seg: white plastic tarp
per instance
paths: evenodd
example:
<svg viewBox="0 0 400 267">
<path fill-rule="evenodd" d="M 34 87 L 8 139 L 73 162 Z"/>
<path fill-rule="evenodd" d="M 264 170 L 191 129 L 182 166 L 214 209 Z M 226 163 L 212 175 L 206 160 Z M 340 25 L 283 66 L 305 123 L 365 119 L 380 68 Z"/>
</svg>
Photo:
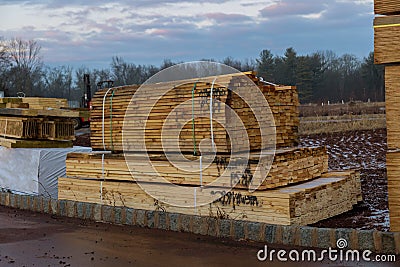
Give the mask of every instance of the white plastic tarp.
<svg viewBox="0 0 400 267">
<path fill-rule="evenodd" d="M 62 177 L 66 175 L 66 157 L 68 153 L 77 152 L 90 152 L 92 148 L 86 147 L 60 148 L 52 148 L 48 149 L 42 148 L 35 149 L 13 148 L 11 149 L 0 146 L 0 188 L 22 193 L 47 196 L 47 197 L 58 198 L 58 177 Z"/>
</svg>

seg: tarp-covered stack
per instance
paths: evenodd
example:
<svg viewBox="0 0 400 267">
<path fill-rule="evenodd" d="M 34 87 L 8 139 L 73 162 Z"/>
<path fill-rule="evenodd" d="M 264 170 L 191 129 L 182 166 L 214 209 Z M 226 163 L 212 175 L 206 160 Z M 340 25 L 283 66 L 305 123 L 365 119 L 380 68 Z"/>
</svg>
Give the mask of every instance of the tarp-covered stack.
<svg viewBox="0 0 400 267">
<path fill-rule="evenodd" d="M 79 113 L 72 111 L 60 109 L 56 109 L 56 107 L 64 107 L 65 101 L 58 99 L 45 99 L 41 102 L 41 98 L 26 98 L 27 102 L 22 98 L 0 98 L 0 145 L 10 148 L 59 148 L 72 147 L 72 140 L 75 140 L 74 124 L 71 118 L 79 117 Z M 46 109 L 47 105 L 51 108 Z M 33 109 L 30 103 L 33 103 Z"/>
<path fill-rule="evenodd" d="M 375 41 L 375 63 L 380 64 L 385 64 L 386 110 L 388 147 L 387 162 L 388 189 L 389 199 L 390 227 L 391 231 L 400 231 L 400 194 L 399 179 L 400 163 L 399 165 L 400 155 L 398 152 L 400 148 L 400 62 L 400 49 L 399 45 L 400 39 L 400 2 L 395 0 L 375 0 L 375 12 L 376 16 L 374 21 Z"/>
<path fill-rule="evenodd" d="M 59 178 L 59 198 L 152 210 L 159 209 L 166 211 L 205 216 L 213 216 L 286 225 L 296 224 L 301 225 L 310 224 L 350 210 L 361 198 L 360 178 L 356 172 L 342 172 L 328 173 L 328 157 L 325 147 L 298 147 L 298 95 L 295 87 L 268 84 L 257 78 L 254 73 L 228 75 L 201 79 L 149 84 L 144 85 L 148 90 L 146 94 L 137 96 L 138 86 L 127 86 L 108 89 L 97 92 L 92 103 L 93 107 L 91 137 L 92 147 L 97 150 L 89 154 L 74 153 L 67 156 L 67 177 Z M 251 80 L 262 93 L 261 98 L 254 94 L 251 105 L 239 98 L 240 92 L 248 91 Z M 210 137 L 215 144 L 216 156 L 203 152 L 201 141 Z M 242 143 L 234 139 L 239 131 L 232 112 L 237 114 L 245 129 Z M 216 197 L 208 205 L 199 205 L 202 191 Z M 171 204 L 171 200 L 184 201 L 185 205 L 177 206 Z M 163 127 L 170 131 L 177 127 L 178 135 L 170 135 Z M 257 181 L 262 181 L 253 193 L 249 190 Z M 175 189 L 184 186 L 190 189 L 174 194 Z M 262 105 L 264 97 L 268 102 L 270 109 Z M 160 192 L 165 193 L 160 199 L 153 198 Z M 253 111 L 258 109 L 262 113 L 258 118 Z M 144 184 L 150 188 L 145 192 L 141 189 Z M 242 155 L 248 153 L 248 160 L 242 160 Z M 147 110 L 148 115 L 141 117 L 140 113 Z M 268 125 L 265 133 L 260 124 Z M 184 157 L 175 156 L 180 151 Z M 100 150 L 112 150 L 108 154 Z M 193 116 L 196 112 L 204 116 Z M 168 88 L 167 93 L 159 93 Z M 246 148 L 245 140 L 250 140 Z M 265 138 L 261 139 L 262 130 Z M 169 125 L 168 121 L 177 123 Z"/>
</svg>

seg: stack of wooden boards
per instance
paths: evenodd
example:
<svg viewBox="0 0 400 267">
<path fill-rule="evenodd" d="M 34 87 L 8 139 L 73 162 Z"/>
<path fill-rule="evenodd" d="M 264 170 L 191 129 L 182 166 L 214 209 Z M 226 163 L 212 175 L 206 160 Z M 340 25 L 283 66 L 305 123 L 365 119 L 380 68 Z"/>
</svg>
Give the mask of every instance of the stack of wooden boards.
<svg viewBox="0 0 400 267">
<path fill-rule="evenodd" d="M 42 102 L 41 98 L 27 98 L 25 103 L 23 98 L 0 98 L 0 104 L 4 104 L 0 110 L 0 145 L 10 148 L 59 148 L 72 147 L 72 140 L 75 140 L 74 124 L 71 118 L 78 117 L 79 113 L 67 110 L 63 110 L 55 107 L 62 106 L 67 102 L 59 99 L 44 99 Z M 49 105 L 50 109 L 46 109 L 45 105 Z M 32 108 L 31 102 L 36 109 Z"/>
<path fill-rule="evenodd" d="M 380 64 L 385 64 L 386 109 L 388 153 L 387 154 L 387 169 L 389 201 L 390 227 L 391 231 L 400 231 L 400 188 L 399 184 L 400 164 L 400 153 L 398 153 L 400 146 L 400 76 L 400 48 L 398 44 L 400 40 L 400 2 L 395 0 L 375 0 L 375 12 L 376 16 L 374 22 L 375 42 L 375 63 Z"/>
<path fill-rule="evenodd" d="M 139 133 L 126 134 L 123 119 L 139 124 L 144 123 L 124 114 L 138 86 L 127 86 L 108 89 L 96 93 L 93 102 L 91 140 L 93 148 L 100 150 L 112 150 L 114 154 L 97 151 L 88 154 L 74 153 L 67 156 L 67 177 L 59 178 L 58 185 L 58 198 L 151 210 L 158 209 L 165 211 L 204 216 L 214 216 L 285 225 L 304 225 L 313 223 L 350 210 L 361 198 L 360 178 L 356 172 L 340 172 L 328 173 L 328 157 L 325 147 L 297 147 L 299 119 L 298 114 L 298 96 L 295 87 L 275 86 L 262 82 L 252 73 L 245 74 L 221 76 L 215 84 L 214 91 L 215 102 L 220 101 L 237 113 L 243 123 L 250 142 L 249 161 L 241 161 L 242 151 L 230 155 L 230 139 L 222 125 L 215 123 L 211 132 L 210 118 L 203 117 L 188 121 L 179 134 L 179 148 L 174 148 L 184 154 L 183 158 L 171 162 L 168 153 L 164 153 L 160 130 L 170 112 L 176 121 L 179 115 L 174 108 L 183 101 L 190 104 L 181 111 L 190 114 L 196 108 L 201 109 L 203 103 L 206 116 L 210 113 L 210 90 L 213 86 L 211 82 L 179 81 L 146 85 L 150 88 L 148 98 L 132 99 L 133 111 L 147 108 L 152 99 L 157 97 L 157 90 L 164 87 L 172 90 L 152 104 L 145 126 L 144 138 L 147 151 L 146 155 L 141 151 L 135 151 L 135 145 L 122 144 L 122 128 L 129 143 L 140 142 Z M 247 89 L 247 78 L 254 82 L 268 101 L 275 124 L 270 121 L 263 121 L 276 130 L 276 151 L 272 148 L 263 149 L 257 121 L 249 106 L 227 88 L 237 87 L 241 89 Z M 217 153 L 207 164 L 198 163 L 209 160 L 207 154 L 194 153 L 195 142 L 209 137 L 213 132 Z M 209 194 L 216 196 L 212 203 L 196 206 L 197 190 L 213 189 Z M 225 109 L 220 108 L 216 105 L 213 119 L 222 121 L 229 125 L 232 115 Z M 157 199 L 143 191 L 137 180 L 151 187 L 151 192 L 163 192 L 165 196 Z M 185 199 L 186 207 L 168 204 L 170 198 Z M 172 192 L 175 185 L 187 186 L 191 189 L 178 195 Z M 257 180 L 264 180 L 255 192 L 250 192 L 249 188 Z M 166 181 L 161 183 L 154 171 Z M 267 120 L 269 116 L 261 116 L 261 120 Z M 218 182 L 217 177 L 227 178 Z M 125 154 L 119 153 L 125 148 Z M 195 101 L 201 104 L 195 106 Z"/>
<path fill-rule="evenodd" d="M 131 128 L 125 133 L 125 137 L 134 145 L 141 136 L 136 133 L 134 127 L 138 128 L 144 121 L 132 118 L 136 112 L 140 112 L 144 105 L 154 105 L 146 122 L 146 147 L 152 151 L 163 151 L 170 142 L 169 137 L 163 136 L 167 140 L 163 150 L 161 139 L 161 130 L 166 119 L 180 103 L 188 103 L 182 109 L 191 120 L 192 106 L 192 98 L 196 99 L 194 105 L 196 114 L 204 114 L 208 117 L 196 118 L 194 124 L 195 128 L 194 132 L 192 121 L 188 121 L 180 132 L 180 149 L 184 152 L 193 152 L 193 139 L 200 140 L 211 135 L 210 127 L 209 112 L 210 87 L 213 79 L 208 82 L 198 82 L 194 79 L 184 81 L 147 85 L 149 92 L 145 98 L 137 99 L 132 103 L 126 119 L 132 123 Z M 299 102 L 296 88 L 291 86 L 274 86 L 258 81 L 253 73 L 246 75 L 227 75 L 217 79 L 218 84 L 214 84 L 213 93 L 215 100 L 226 104 L 237 114 L 245 125 L 249 137 L 251 141 L 249 148 L 253 151 L 261 149 L 260 127 L 251 109 L 238 95 L 232 92 L 237 88 L 253 87 L 249 83 L 248 77 L 255 82 L 268 101 L 273 117 L 268 115 L 266 107 L 262 123 L 271 124 L 271 119 L 275 119 L 276 139 L 276 147 L 283 147 L 294 146 L 298 144 L 298 136 L 299 114 L 298 108 Z M 123 151 L 122 134 L 123 123 L 129 103 L 138 86 L 128 86 L 118 87 L 109 92 L 103 105 L 104 96 L 108 90 L 104 90 L 96 93 L 92 101 L 93 110 L 91 112 L 91 144 L 93 149 L 106 149 L 116 151 Z M 221 124 L 214 121 L 213 126 L 214 140 L 219 152 L 230 152 L 230 141 L 226 131 Z M 230 118 L 229 110 L 219 103 L 215 103 L 213 119 L 223 121 L 229 128 Z M 164 88 L 175 88 L 167 93 L 158 99 L 159 90 Z M 178 120 L 182 114 L 168 118 Z M 252 99 L 256 104 L 259 99 Z M 196 83 L 196 89 L 192 89 Z M 103 145 L 104 138 L 105 148 Z"/>
</svg>

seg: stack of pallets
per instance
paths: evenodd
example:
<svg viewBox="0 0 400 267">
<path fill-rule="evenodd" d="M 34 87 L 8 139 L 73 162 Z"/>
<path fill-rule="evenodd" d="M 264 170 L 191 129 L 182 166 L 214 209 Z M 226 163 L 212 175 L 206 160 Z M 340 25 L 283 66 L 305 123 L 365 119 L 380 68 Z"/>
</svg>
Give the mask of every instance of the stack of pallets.
<svg viewBox="0 0 400 267">
<path fill-rule="evenodd" d="M 95 152 L 88 154 L 76 153 L 67 155 L 67 176 L 59 179 L 59 199 L 66 199 L 151 210 L 158 209 L 166 211 L 205 216 L 215 216 L 286 225 L 296 224 L 301 225 L 310 224 L 350 210 L 361 199 L 360 176 L 354 172 L 342 172 L 328 173 L 328 157 L 325 147 L 298 147 L 298 96 L 295 87 L 277 86 L 264 83 L 252 73 L 221 76 L 213 88 L 213 123 L 211 128 L 209 115 L 212 82 L 200 82 L 196 80 L 148 84 L 147 95 L 131 100 L 139 86 L 127 86 L 103 90 L 95 94 L 93 102 L 91 141 Z M 263 115 L 256 119 L 249 106 L 233 92 L 248 90 L 249 79 L 254 82 L 269 103 L 272 117 L 268 116 L 268 110 L 265 106 L 252 108 L 261 108 Z M 230 127 L 234 134 L 237 129 L 233 123 L 231 111 L 235 112 L 243 123 L 250 142 L 248 149 L 239 142 L 239 148 L 232 149 L 230 137 L 226 128 Z M 180 129 L 178 146 L 172 142 L 174 136 L 160 133 L 167 118 L 178 124 L 182 116 L 184 124 L 171 126 Z M 216 147 L 216 157 L 195 149 L 202 146 L 197 143 L 213 134 Z M 267 133 L 267 140 L 274 140 L 269 134 L 276 134 L 276 147 L 265 145 L 261 140 L 259 120 L 275 130 Z M 214 197 L 212 203 L 197 206 L 204 194 Z M 175 154 L 163 153 L 166 148 L 183 154 L 182 158 L 175 158 Z M 150 109 L 148 117 L 139 119 L 138 114 L 145 109 Z M 206 116 L 193 119 L 190 118 L 195 109 Z M 157 99 L 158 90 L 169 88 L 169 92 Z M 248 190 L 259 180 L 264 180 L 254 192 Z M 184 206 L 171 205 L 175 200 L 184 201 Z M 174 109 L 183 102 L 189 103 L 180 110 Z M 137 181 L 147 185 L 146 194 Z M 176 187 L 189 189 L 183 192 L 175 192 Z M 145 143 L 146 150 L 141 149 L 139 142 Z M 219 107 L 218 100 L 229 108 Z M 100 150 L 110 150 L 114 153 L 108 154 Z M 163 193 L 160 198 L 154 198 L 159 192 Z M 225 123 L 224 127 L 215 120 Z M 130 112 L 126 113 L 130 102 Z M 244 161 L 246 152 L 249 158 Z"/>
<path fill-rule="evenodd" d="M 0 98 L 0 102 L 6 105 L 0 109 L 0 145 L 5 147 L 12 148 L 59 148 L 72 147 L 72 140 L 75 140 L 74 124 L 71 118 L 78 117 L 79 113 L 66 110 L 56 109 L 45 109 L 45 105 L 38 109 L 32 109 L 30 105 L 22 102 L 23 98 Z M 51 104 L 51 100 L 47 100 L 41 104 L 47 103 Z M 38 103 L 41 103 L 40 100 L 34 100 Z M 54 103 L 58 103 L 57 98 Z"/>
<path fill-rule="evenodd" d="M 375 0 L 375 12 L 377 16 L 374 21 L 375 39 L 375 63 L 380 64 L 385 64 L 386 109 L 387 131 L 388 152 L 387 155 L 387 168 L 389 201 L 390 225 L 391 231 L 400 231 L 400 188 L 399 183 L 400 163 L 399 165 L 400 155 L 398 152 L 400 148 L 400 78 L 400 48 L 398 44 L 400 40 L 400 2 L 393 0 Z"/>
</svg>

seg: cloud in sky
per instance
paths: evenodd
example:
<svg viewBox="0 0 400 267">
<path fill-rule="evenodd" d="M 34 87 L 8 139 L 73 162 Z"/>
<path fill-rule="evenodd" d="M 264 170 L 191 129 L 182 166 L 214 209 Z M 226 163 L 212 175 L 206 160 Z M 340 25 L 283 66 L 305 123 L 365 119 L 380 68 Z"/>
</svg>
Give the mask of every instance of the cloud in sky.
<svg viewBox="0 0 400 267">
<path fill-rule="evenodd" d="M 314 52 L 318 50 L 333 50 L 339 54 L 350 53 L 360 56 L 366 56 L 373 48 L 372 34 L 373 0 L 365 0 L 242 0 L 220 1 L 215 0 L 201 1 L 178 1 L 174 0 L 160 1 L 137 0 L 133 1 L 124 0 L 115 2 L 107 0 L 84 1 L 70 0 L 0 1 L 1 14 L 0 21 L 0 35 L 5 38 L 18 37 L 38 40 L 42 47 L 45 62 L 54 65 L 64 65 L 96 67 L 106 67 L 115 55 L 124 57 L 127 61 L 142 64 L 159 64 L 166 58 L 176 61 L 186 61 L 207 58 L 221 59 L 230 56 L 239 59 L 256 58 L 262 49 L 270 49 L 273 53 L 282 54 L 287 47 L 293 47 L 301 54 Z"/>
</svg>

